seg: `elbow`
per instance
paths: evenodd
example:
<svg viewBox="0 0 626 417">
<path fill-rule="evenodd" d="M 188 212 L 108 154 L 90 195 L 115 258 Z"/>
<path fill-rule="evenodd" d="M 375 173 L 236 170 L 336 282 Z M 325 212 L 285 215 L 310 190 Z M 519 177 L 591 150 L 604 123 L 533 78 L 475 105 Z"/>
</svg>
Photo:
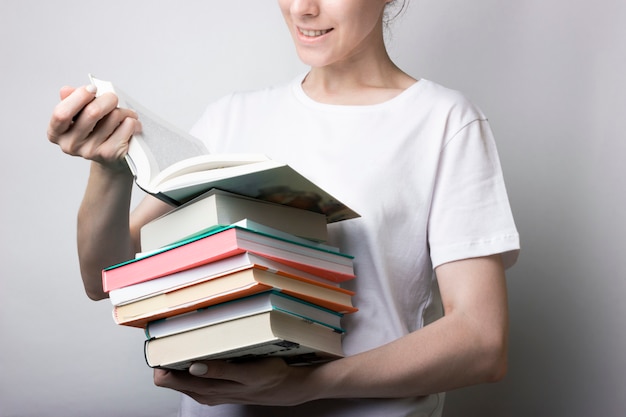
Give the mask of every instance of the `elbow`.
<svg viewBox="0 0 626 417">
<path fill-rule="evenodd" d="M 480 372 L 483 382 L 488 383 L 493 383 L 501 381 L 507 375 L 508 367 L 508 345 L 504 337 L 503 339 L 491 342 L 483 345 L 482 361 L 483 365 Z"/>
<path fill-rule="evenodd" d="M 85 293 L 90 300 L 97 301 L 108 298 L 108 293 L 105 292 L 102 287 L 102 280 L 100 274 L 92 275 L 85 271 L 81 271 L 82 280 Z"/>
<path fill-rule="evenodd" d="M 93 301 L 99 301 L 103 299 L 108 298 L 108 295 L 101 290 L 96 290 L 90 289 L 85 287 L 85 292 L 88 298 Z"/>
<path fill-rule="evenodd" d="M 85 283 L 84 285 L 84 289 L 87 296 L 87 297 L 93 301 L 98 301 L 103 299 L 108 298 L 108 293 L 104 292 L 101 286 L 92 286 Z"/>
<path fill-rule="evenodd" d="M 506 354 L 504 356 L 493 361 L 493 362 L 488 370 L 485 375 L 487 383 L 495 383 L 500 381 L 504 379 L 507 374 L 508 368 L 508 360 Z"/>
</svg>

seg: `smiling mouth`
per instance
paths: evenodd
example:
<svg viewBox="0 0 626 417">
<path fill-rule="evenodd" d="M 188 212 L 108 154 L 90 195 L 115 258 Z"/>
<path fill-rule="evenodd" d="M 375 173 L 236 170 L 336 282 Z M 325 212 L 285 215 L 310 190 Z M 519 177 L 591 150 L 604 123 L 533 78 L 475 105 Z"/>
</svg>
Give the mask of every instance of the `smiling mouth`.
<svg viewBox="0 0 626 417">
<path fill-rule="evenodd" d="M 332 31 L 332 29 L 318 30 L 310 30 L 299 28 L 298 27 L 299 32 L 303 35 L 307 37 L 318 37 L 323 35 L 331 31 Z"/>
</svg>

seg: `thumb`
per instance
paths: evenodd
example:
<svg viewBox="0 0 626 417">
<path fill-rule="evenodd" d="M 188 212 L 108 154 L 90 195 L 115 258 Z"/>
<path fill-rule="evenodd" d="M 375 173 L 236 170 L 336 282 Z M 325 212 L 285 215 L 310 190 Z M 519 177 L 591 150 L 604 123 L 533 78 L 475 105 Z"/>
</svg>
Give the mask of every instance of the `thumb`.
<svg viewBox="0 0 626 417">
<path fill-rule="evenodd" d="M 193 376 L 216 380 L 217 379 L 231 381 L 241 382 L 245 381 L 249 370 L 248 366 L 252 366 L 253 362 L 246 362 L 245 365 L 241 364 L 237 364 L 221 360 L 211 360 L 204 362 L 194 362 L 189 368 L 188 372 Z"/>
<path fill-rule="evenodd" d="M 189 373 L 195 376 L 199 377 L 203 376 L 207 373 L 208 369 L 208 366 L 204 363 L 200 362 L 196 362 L 191 365 L 189 369 Z"/>
<path fill-rule="evenodd" d="M 193 376 L 211 379 L 218 379 L 236 382 L 246 385 L 260 383 L 259 379 L 275 377 L 280 377 L 293 369 L 282 358 L 276 357 L 269 357 L 267 358 L 259 358 L 255 360 L 238 362 L 230 362 L 222 360 L 211 360 L 203 362 L 194 362 L 190 367 L 188 371 Z"/>
</svg>

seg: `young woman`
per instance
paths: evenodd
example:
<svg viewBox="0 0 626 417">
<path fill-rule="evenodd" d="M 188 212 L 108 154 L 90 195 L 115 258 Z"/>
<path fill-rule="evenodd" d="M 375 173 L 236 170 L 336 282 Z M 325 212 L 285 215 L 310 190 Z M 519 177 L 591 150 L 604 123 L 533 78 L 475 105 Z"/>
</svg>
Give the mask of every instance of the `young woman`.
<svg viewBox="0 0 626 417">
<path fill-rule="evenodd" d="M 232 94 L 209 106 L 192 131 L 206 142 L 212 152 L 260 152 L 290 164 L 361 214 L 361 218 L 330 225 L 330 243 L 355 256 L 357 278 L 349 283 L 360 311 L 344 318 L 347 334 L 344 340 L 346 358 L 312 367 L 289 367 L 280 358 L 233 364 L 217 361 L 195 363 L 188 372 L 154 371 L 155 384 L 183 392 L 181 416 L 439 416 L 443 406 L 443 391 L 500 379 L 506 372 L 508 320 L 504 269 L 515 262 L 519 246 L 494 142 L 486 117 L 460 94 L 423 79 L 415 79 L 398 68 L 388 56 L 383 39 L 384 14 L 392 0 L 278 0 L 300 58 L 311 70 L 283 86 L 253 92 Z M 132 257 L 138 250 L 138 230 L 142 225 L 171 208 L 149 196 L 129 215 L 132 178 L 123 161 L 130 136 L 141 126 L 133 112 L 118 108 L 115 95 L 104 95 L 95 99 L 92 87 L 63 88 L 48 129 L 49 139 L 67 153 L 93 161 L 88 186 L 79 213 L 78 250 L 86 292 L 93 300 L 105 297 L 100 284 L 101 268 Z"/>
</svg>

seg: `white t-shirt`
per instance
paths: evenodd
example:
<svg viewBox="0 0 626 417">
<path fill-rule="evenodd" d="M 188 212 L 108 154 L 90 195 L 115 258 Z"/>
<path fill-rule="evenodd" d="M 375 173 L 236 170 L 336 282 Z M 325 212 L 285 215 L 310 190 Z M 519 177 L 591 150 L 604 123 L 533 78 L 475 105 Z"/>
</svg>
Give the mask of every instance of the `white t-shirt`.
<svg viewBox="0 0 626 417">
<path fill-rule="evenodd" d="M 494 141 L 486 117 L 459 93 L 422 79 L 393 99 L 377 105 L 349 106 L 321 104 L 310 99 L 301 88 L 302 75 L 288 85 L 253 92 L 232 94 L 211 105 L 191 131 L 205 141 L 211 152 L 257 152 L 289 164 L 360 214 L 360 218 L 329 225 L 329 243 L 354 256 L 356 278 L 344 286 L 356 292 L 354 302 L 360 311 L 344 317 L 342 324 L 347 330 L 343 344 L 346 355 L 350 355 L 377 347 L 419 329 L 441 310 L 433 268 L 449 261 L 501 253 L 508 268 L 518 259 L 519 239 L 510 208 Z M 181 410 L 181 416 L 296 416 L 353 417 L 437 416 L 441 414 L 443 394 L 420 398 L 323 400 L 294 407 L 201 406 L 185 396 Z"/>
</svg>

